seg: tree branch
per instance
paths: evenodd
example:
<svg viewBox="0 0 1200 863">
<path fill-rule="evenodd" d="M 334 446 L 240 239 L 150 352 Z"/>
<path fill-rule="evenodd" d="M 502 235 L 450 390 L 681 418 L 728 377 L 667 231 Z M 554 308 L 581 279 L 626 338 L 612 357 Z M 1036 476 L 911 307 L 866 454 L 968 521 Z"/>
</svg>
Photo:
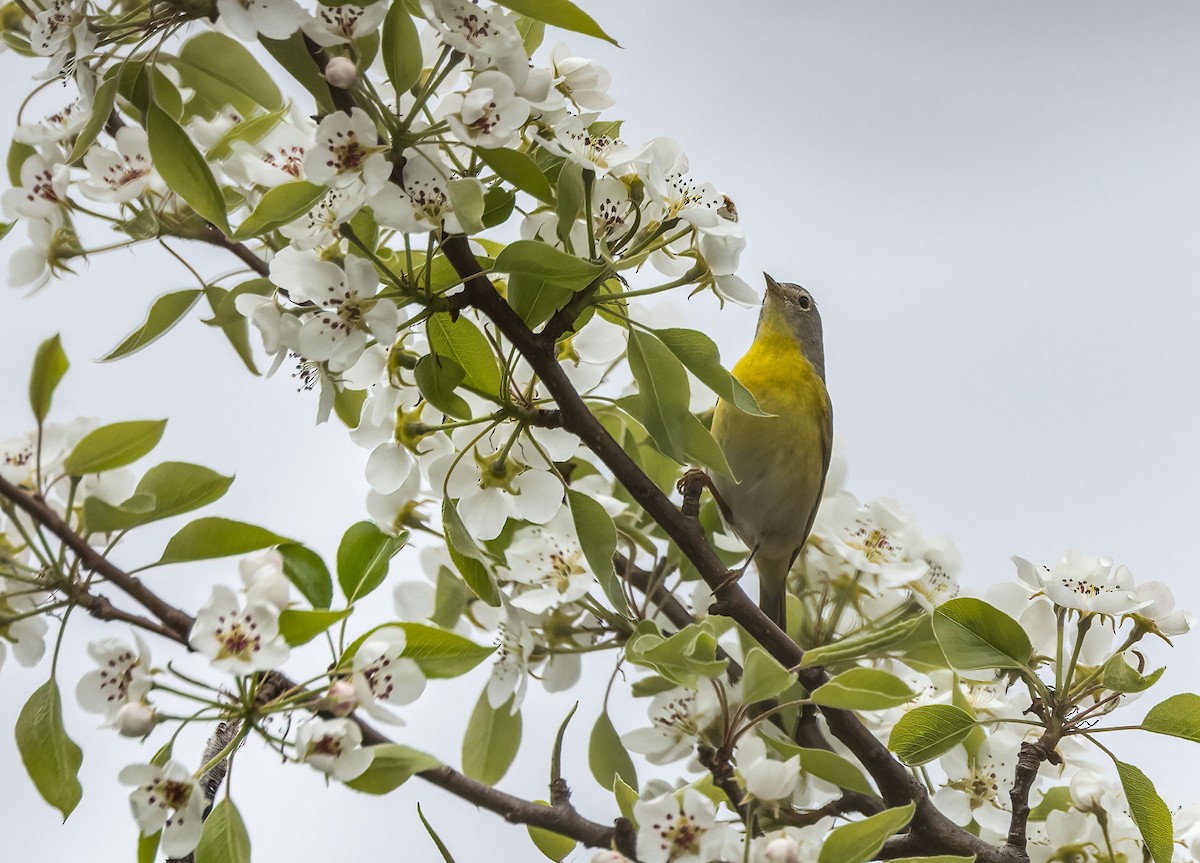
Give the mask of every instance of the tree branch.
<svg viewBox="0 0 1200 863">
<path fill-rule="evenodd" d="M 698 522 L 685 516 L 647 476 L 591 412 L 556 361 L 551 346 L 537 336 L 512 309 L 482 271 L 464 235 L 441 236 L 441 249 L 465 284 L 465 300 L 487 316 L 525 358 L 561 411 L 564 428 L 578 436 L 679 548 L 713 590 L 716 602 L 710 611 L 731 617 L 785 667 L 797 669 L 800 681 L 810 692 L 829 679 L 822 668 L 800 668 L 804 652 L 754 604 L 733 579 L 708 543 Z M 974 854 L 981 863 L 996 863 L 1009 859 L 1007 854 L 958 827 L 933 806 L 925 790 L 875 736 L 850 711 L 821 708 L 832 733 L 850 749 L 874 779 L 888 805 L 901 805 L 913 800 L 917 806 L 912 828 L 929 840 L 929 851 Z"/>
<path fill-rule="evenodd" d="M 1020 748 L 1014 778 L 1014 785 L 1010 795 L 1012 806 L 1012 815 L 1005 848 L 1023 856 L 1027 857 L 1027 825 L 1030 813 L 1029 794 L 1042 762 L 1049 761 L 1056 764 L 1059 758 L 1054 751 L 1059 739 L 1059 730 L 1052 724 L 1036 742 L 1023 742 Z"/>
<path fill-rule="evenodd" d="M 90 599 L 78 598 L 79 603 L 91 611 L 93 607 L 111 616 L 99 616 L 103 619 L 122 620 L 186 646 L 194 618 L 161 598 L 136 578 L 118 567 L 93 548 L 38 496 L 26 493 L 0 476 L 0 495 L 9 500 L 59 539 L 74 552 L 86 569 L 96 572 L 149 610 L 162 624 L 115 609 L 107 599 L 86 594 Z M 549 806 L 525 800 L 474 780 L 447 765 L 418 773 L 422 779 L 480 807 L 501 815 L 508 821 L 543 828 L 574 839 L 590 847 L 609 848 L 621 837 L 626 845 L 631 832 L 626 825 L 607 826 L 584 818 L 571 805 Z M 395 742 L 354 714 L 351 718 L 362 730 L 364 744 L 371 745 Z M 287 691 L 296 687 L 295 683 L 280 672 L 269 672 L 275 691 Z"/>
</svg>

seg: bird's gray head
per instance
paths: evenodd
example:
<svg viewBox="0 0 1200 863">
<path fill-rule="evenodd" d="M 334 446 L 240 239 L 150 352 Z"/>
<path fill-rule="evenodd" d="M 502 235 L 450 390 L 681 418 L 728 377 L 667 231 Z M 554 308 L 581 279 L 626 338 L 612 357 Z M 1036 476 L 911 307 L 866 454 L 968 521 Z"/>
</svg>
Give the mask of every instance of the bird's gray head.
<svg viewBox="0 0 1200 863">
<path fill-rule="evenodd" d="M 795 284 L 778 282 L 764 272 L 767 288 L 758 325 L 760 333 L 766 321 L 769 326 L 786 325 L 823 381 L 825 376 L 822 320 L 815 301 L 807 289 Z"/>
</svg>

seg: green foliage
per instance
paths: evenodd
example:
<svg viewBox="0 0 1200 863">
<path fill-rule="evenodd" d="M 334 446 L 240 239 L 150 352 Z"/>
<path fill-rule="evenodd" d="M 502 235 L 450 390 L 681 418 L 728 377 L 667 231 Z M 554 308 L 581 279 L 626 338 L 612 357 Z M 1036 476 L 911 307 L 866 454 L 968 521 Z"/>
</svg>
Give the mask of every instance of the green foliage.
<svg viewBox="0 0 1200 863">
<path fill-rule="evenodd" d="M 853 710 L 877 710 L 900 706 L 912 700 L 916 695 L 904 681 L 890 673 L 875 668 L 859 667 L 841 673 L 811 693 L 812 702 L 821 706 Z"/>
<path fill-rule="evenodd" d="M 915 804 L 911 803 L 905 806 L 889 809 L 859 821 L 846 824 L 833 830 L 826 839 L 819 854 L 818 863 L 862 863 L 873 859 L 886 840 L 908 824 L 915 811 Z"/>
<path fill-rule="evenodd" d="M 16 743 L 27 772 L 43 799 L 60 812 L 65 820 L 69 817 L 81 800 L 82 789 L 78 780 L 78 774 L 82 761 L 82 751 L 68 736 L 63 724 L 61 698 L 56 681 L 52 678 L 34 692 L 22 709 L 17 719 L 15 730 Z"/>
<path fill-rule="evenodd" d="M 612 788 L 615 779 L 619 777 L 621 781 L 632 787 L 638 787 L 636 769 L 615 728 L 606 710 L 603 710 L 597 719 L 590 734 L 588 753 L 588 763 L 592 774 L 601 787 L 608 789 Z"/>
<path fill-rule="evenodd" d="M 728 664 L 727 660 L 716 658 L 718 631 L 712 619 L 707 619 L 702 622 L 689 625 L 667 638 L 663 638 L 652 621 L 641 621 L 624 649 L 630 662 L 650 668 L 678 685 L 695 688 L 702 677 L 714 677 L 722 673 Z"/>
<path fill-rule="evenodd" d="M 1155 863 L 1170 863 L 1173 855 L 1173 828 L 1170 810 L 1158 794 L 1153 784 L 1143 772 L 1135 766 L 1114 759 L 1118 774 L 1129 805 L 1130 813 L 1142 836 L 1147 850 Z"/>
<path fill-rule="evenodd" d="M 332 626 L 344 619 L 351 613 L 351 609 L 334 610 L 320 609 L 309 610 L 299 609 L 285 609 L 280 613 L 278 625 L 280 634 L 290 646 L 295 646 L 307 643 L 328 630 Z"/>
<path fill-rule="evenodd" d="M 337 554 L 337 569 L 339 586 L 350 605 L 374 591 L 386 577 L 391 559 L 404 547 L 408 539 L 407 530 L 395 535 L 384 533 L 373 522 L 363 521 L 351 526 L 342 537 Z"/>
<path fill-rule="evenodd" d="M 515 188 L 528 194 L 544 203 L 552 204 L 555 200 L 554 190 L 538 165 L 525 153 L 515 150 L 495 148 L 478 150 L 477 154 L 481 161 L 502 179 L 512 184 Z"/>
<path fill-rule="evenodd" d="M 88 497 L 84 503 L 84 524 L 89 532 L 106 532 L 124 530 L 197 509 L 221 498 L 234 480 L 202 466 L 180 462 L 167 462 L 150 468 L 139 482 L 131 498 L 116 507 L 96 497 Z"/>
<path fill-rule="evenodd" d="M 111 71 L 97 87 L 92 98 L 91 112 L 88 119 L 77 135 L 67 160 L 71 164 L 78 163 L 97 139 L 110 117 L 116 98 L 118 86 L 118 76 Z"/>
<path fill-rule="evenodd" d="M 185 289 L 163 295 L 154 300 L 143 323 L 100 360 L 105 362 L 121 358 L 137 352 L 151 344 L 175 326 L 196 304 L 203 292 L 199 289 Z"/>
<path fill-rule="evenodd" d="M 690 386 L 683 365 L 658 337 L 632 328 L 629 335 L 628 352 L 629 364 L 639 391 L 633 401 L 636 418 L 644 425 L 660 452 L 681 464 L 698 463 L 730 476 L 730 471 L 723 452 L 708 430 L 689 410 Z"/>
<path fill-rule="evenodd" d="M 447 192 L 455 215 L 463 232 L 468 235 L 477 233 L 483 229 L 484 203 L 484 189 L 479 180 L 473 177 L 465 177 L 448 181 Z"/>
<path fill-rule="evenodd" d="M 492 786 L 501 780 L 508 770 L 519 748 L 522 731 L 522 721 L 520 712 L 510 712 L 513 704 L 512 698 L 498 709 L 492 709 L 485 689 L 477 702 L 469 720 L 463 742 L 462 755 L 463 772 L 468 776 Z"/>
<path fill-rule="evenodd" d="M 935 759 L 948 752 L 964 740 L 975 726 L 975 720 L 970 714 L 958 707 L 944 704 L 931 704 L 917 707 L 901 716 L 893 728 L 888 743 L 888 748 L 909 766 L 919 766 Z"/>
<path fill-rule="evenodd" d="M 589 567 L 595 575 L 606 596 L 618 612 L 625 613 L 628 609 L 623 583 L 614 570 L 613 559 L 616 550 L 617 534 L 614 522 L 602 505 L 594 499 L 576 490 L 567 489 L 567 499 L 581 547 Z"/>
<path fill-rule="evenodd" d="M 933 621 L 935 635 L 946 657 L 955 668 L 964 670 L 990 668 L 1027 668 L 1033 651 L 1029 637 L 1017 621 L 980 599 L 963 597 L 949 600 L 935 609 Z"/>
<path fill-rule="evenodd" d="M 29 402 L 35 418 L 40 426 L 49 413 L 54 392 L 69 367 L 69 362 L 62 348 L 60 337 L 56 334 L 39 345 L 35 354 L 29 385 Z"/>
<path fill-rule="evenodd" d="M 745 656 L 742 695 L 745 703 L 751 704 L 778 696 L 794 684 L 796 680 L 796 674 L 787 670 L 761 647 L 755 646 L 749 649 Z"/>
<path fill-rule="evenodd" d="M 160 441 L 166 426 L 167 420 L 119 422 L 97 428 L 85 435 L 75 446 L 65 459 L 64 468 L 70 475 L 79 476 L 107 471 L 130 464 L 149 453 Z"/>
<path fill-rule="evenodd" d="M 259 526 L 218 517 L 204 517 L 191 522 L 178 531 L 169 541 L 157 564 L 166 564 L 218 558 L 241 554 L 289 542 L 287 539 Z"/>
<path fill-rule="evenodd" d="M 718 348 L 714 341 L 706 335 L 695 330 L 683 328 L 655 329 L 654 334 L 679 360 L 688 370 L 717 395 L 746 414 L 758 416 L 769 416 L 757 404 L 753 396 L 721 363 Z"/>
<path fill-rule="evenodd" d="M 786 759 L 795 756 L 799 757 L 801 770 L 815 777 L 831 783 L 847 790 L 869 795 L 876 794 L 875 790 L 857 765 L 837 753 L 824 749 L 801 747 L 788 740 L 783 740 L 767 734 L 764 738 L 769 746 Z"/>
<path fill-rule="evenodd" d="M 236 806 L 231 799 L 225 797 L 217 803 L 205 821 L 199 844 L 195 850 L 195 863 L 249 863 L 251 856 L 250 840 L 246 827 Z"/>
<path fill-rule="evenodd" d="M 442 520 L 448 551 L 452 561 L 472 593 L 490 606 L 500 607 L 500 593 L 490 568 L 490 561 L 485 552 L 479 547 L 462 522 L 453 501 L 448 497 L 443 501 Z"/>
<path fill-rule="evenodd" d="M 177 59 L 171 61 L 179 72 L 183 84 L 195 90 L 193 99 L 208 117 L 230 104 L 243 116 L 252 116 L 259 107 L 272 112 L 285 106 L 281 94 L 271 75 L 262 67 L 247 48 L 238 41 L 213 30 L 206 30 L 192 37 L 185 43 Z"/>
<path fill-rule="evenodd" d="M 569 837 L 541 828 L 530 826 L 526 828 L 531 840 L 540 853 L 548 859 L 557 863 L 565 859 L 575 848 L 578 843 Z M 534 803 L 542 805 L 549 805 L 544 801 L 534 801 Z"/>
<path fill-rule="evenodd" d="M 1177 737 L 1195 742 L 1200 742 L 1200 696 L 1189 693 L 1183 693 L 1171 697 L 1150 709 L 1140 726 L 1146 731 Z"/>
<path fill-rule="evenodd" d="M 569 0 L 496 0 L 499 4 L 529 18 L 563 29 L 605 40 L 619 47 L 618 43 L 610 36 L 586 13 Z"/>
<path fill-rule="evenodd" d="M 1145 675 L 1136 670 L 1129 665 L 1126 652 L 1113 655 L 1106 663 L 1103 668 L 1102 680 L 1105 688 L 1114 692 L 1127 693 L 1134 693 L 1144 691 L 1155 684 L 1165 671 L 1165 667 L 1161 667 Z"/>
<path fill-rule="evenodd" d="M 207 163 L 178 122 L 156 104 L 151 104 L 146 111 L 146 126 L 151 157 L 164 182 L 202 217 L 226 234 L 230 233 L 225 200 Z"/>
<path fill-rule="evenodd" d="M 324 187 L 304 181 L 294 181 L 277 186 L 267 191 L 252 212 L 239 226 L 232 236 L 233 240 L 242 240 L 263 235 L 299 218 L 311 210 L 327 191 Z"/>
<path fill-rule="evenodd" d="M 354 656 L 358 650 L 373 634 L 388 628 L 399 628 L 405 633 L 405 647 L 402 655 L 415 661 L 427 678 L 451 678 L 460 676 L 472 670 L 493 653 L 495 647 L 479 645 L 456 633 L 416 623 L 403 622 L 386 624 L 376 627 L 354 640 L 346 649 L 339 661 L 339 667 L 345 669 L 352 666 Z"/>
<path fill-rule="evenodd" d="M 402 785 L 415 774 L 442 766 L 440 761 L 431 755 L 404 745 L 390 743 L 367 747 L 373 754 L 372 762 L 366 771 L 355 778 L 344 783 L 349 787 L 360 792 L 375 795 L 381 795 L 389 793 Z"/>
<path fill-rule="evenodd" d="M 298 543 L 286 543 L 279 546 L 278 550 L 282 557 L 284 574 L 308 601 L 316 608 L 328 608 L 332 601 L 332 577 L 322 558 L 314 551 Z"/>
<path fill-rule="evenodd" d="M 417 83 L 422 71 L 422 51 L 416 27 L 403 2 L 393 2 L 383 20 L 381 41 L 383 60 L 387 76 L 398 94 L 408 91 Z"/>
<path fill-rule="evenodd" d="M 906 619 L 879 629 L 870 628 L 827 645 L 823 645 L 806 650 L 801 665 L 805 667 L 813 667 L 821 665 L 834 665 L 842 662 L 858 660 L 874 656 L 901 644 L 920 628 L 922 622 L 917 619 Z"/>
</svg>

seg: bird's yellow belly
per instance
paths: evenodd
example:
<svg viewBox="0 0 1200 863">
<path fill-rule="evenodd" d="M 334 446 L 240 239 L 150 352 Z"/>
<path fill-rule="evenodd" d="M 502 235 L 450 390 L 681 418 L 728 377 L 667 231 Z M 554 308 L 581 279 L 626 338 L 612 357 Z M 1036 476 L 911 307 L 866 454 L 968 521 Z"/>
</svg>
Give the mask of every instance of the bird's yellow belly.
<svg viewBox="0 0 1200 863">
<path fill-rule="evenodd" d="M 733 371 L 770 417 L 750 416 L 721 401 L 714 416 L 713 434 L 722 446 L 737 482 L 717 474 L 714 483 L 732 512 L 735 531 L 749 547 L 771 557 L 787 557 L 803 542 L 812 514 L 819 502 L 830 439 L 830 408 L 825 386 L 809 362 L 791 348 L 786 354 L 767 345 L 762 349 L 753 348 Z"/>
</svg>

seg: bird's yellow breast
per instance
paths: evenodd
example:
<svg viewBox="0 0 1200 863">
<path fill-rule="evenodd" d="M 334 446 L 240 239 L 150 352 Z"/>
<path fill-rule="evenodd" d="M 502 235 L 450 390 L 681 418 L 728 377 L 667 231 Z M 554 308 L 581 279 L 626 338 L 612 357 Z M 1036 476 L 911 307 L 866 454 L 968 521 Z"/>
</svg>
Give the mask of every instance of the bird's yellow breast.
<svg viewBox="0 0 1200 863">
<path fill-rule="evenodd" d="M 749 416 L 724 401 L 718 403 L 713 421 L 713 435 L 722 446 L 737 482 L 714 475 L 714 481 L 733 512 L 735 528 L 747 544 L 769 554 L 788 554 L 802 541 L 812 514 L 818 504 L 832 442 L 832 414 L 826 386 L 790 331 L 765 320 L 747 354 L 733 367 L 733 374 L 754 396 L 762 410 L 775 416 Z"/>
</svg>

